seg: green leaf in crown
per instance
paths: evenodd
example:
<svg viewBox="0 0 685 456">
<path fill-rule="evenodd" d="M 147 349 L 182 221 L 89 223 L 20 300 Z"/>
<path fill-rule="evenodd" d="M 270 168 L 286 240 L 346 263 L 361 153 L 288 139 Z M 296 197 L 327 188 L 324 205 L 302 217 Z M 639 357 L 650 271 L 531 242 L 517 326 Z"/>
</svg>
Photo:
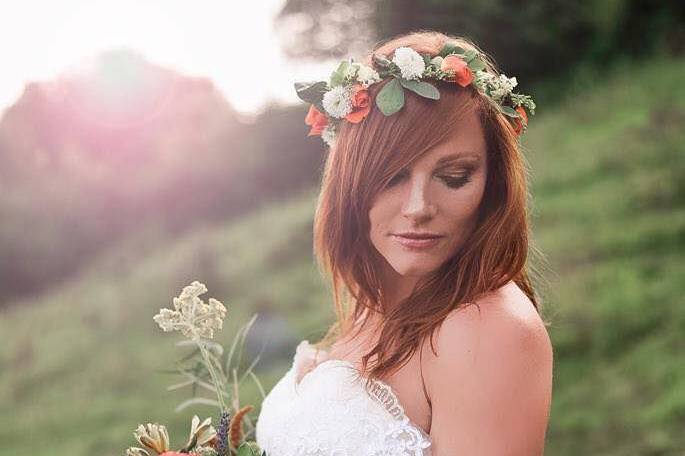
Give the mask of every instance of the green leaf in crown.
<svg viewBox="0 0 685 456">
<path fill-rule="evenodd" d="M 383 87 L 376 97 L 376 105 L 386 117 L 400 111 L 404 104 L 404 94 L 402 86 L 397 78 L 393 78 Z"/>
<path fill-rule="evenodd" d="M 350 64 L 347 60 L 343 60 L 339 65 L 337 69 L 331 74 L 330 81 L 330 86 L 333 87 L 339 86 L 344 84 L 345 78 L 348 72 Z"/>
<path fill-rule="evenodd" d="M 372 54 L 372 61 L 378 72 L 380 77 L 383 79 L 390 76 L 399 76 L 399 70 L 395 63 L 392 61 L 379 54 Z"/>
<path fill-rule="evenodd" d="M 474 57 L 471 61 L 467 62 L 467 64 L 470 70 L 475 73 L 477 71 L 481 71 L 486 69 L 486 64 L 478 57 Z"/>
<path fill-rule="evenodd" d="M 500 106 L 500 111 L 504 114 L 510 117 L 517 118 L 521 117 L 519 113 L 514 109 L 508 106 Z"/>
<path fill-rule="evenodd" d="M 327 90 L 327 83 L 324 81 L 319 81 L 315 82 L 294 82 L 295 89 L 299 98 L 306 102 L 314 105 L 319 111 L 324 112 L 323 104 L 322 103 L 323 97 Z"/>
<path fill-rule="evenodd" d="M 440 99 L 440 94 L 437 88 L 431 84 L 427 82 L 422 81 L 399 79 L 402 86 L 414 92 L 423 97 L 431 99 L 436 100 Z"/>
<path fill-rule="evenodd" d="M 477 51 L 473 50 L 468 50 L 463 53 L 463 57 L 465 61 L 467 64 L 473 60 L 477 57 Z"/>
<path fill-rule="evenodd" d="M 372 60 L 374 64 L 379 70 L 384 69 L 391 69 L 394 65 L 394 63 L 383 56 L 379 54 L 374 53 L 372 56 Z"/>
<path fill-rule="evenodd" d="M 312 127 L 313 134 L 320 134 L 328 146 L 334 143 L 337 126 L 343 118 L 334 118 L 322 107 L 324 95 L 332 89 L 336 89 L 336 97 L 340 97 L 340 104 L 347 101 L 344 97 L 352 95 L 352 89 L 347 85 L 356 81 L 363 84 L 364 91 L 371 85 L 384 81 L 384 85 L 375 97 L 375 104 L 385 116 L 389 116 L 401 110 L 405 102 L 404 88 L 425 98 L 435 100 L 440 99 L 440 94 L 436 86 L 426 81 L 445 81 L 466 87 L 470 84 L 493 105 L 501 113 L 509 118 L 526 119 L 528 115 L 535 114 L 536 105 L 529 95 L 513 93 L 512 89 L 518 84 L 515 78 L 510 78 L 488 65 L 488 58 L 476 49 L 467 48 L 451 43 L 445 43 L 437 55 L 425 54 L 408 47 L 401 47 L 402 54 L 398 59 L 397 51 L 392 61 L 382 54 L 372 53 L 371 58 L 372 63 L 371 67 L 355 64 L 352 58 L 341 62 L 331 76 L 328 83 L 321 81 L 313 83 L 296 83 L 296 89 L 300 98 L 312 104 L 327 117 L 328 123 L 324 129 Z M 449 56 L 455 56 L 467 66 L 452 58 L 445 65 L 445 59 Z M 340 93 L 340 87 L 346 91 Z"/>
<path fill-rule="evenodd" d="M 446 43 L 443 47 L 439 53 L 440 56 L 444 58 L 448 55 L 453 54 L 457 54 L 462 55 L 466 52 L 462 47 L 455 45 L 451 43 Z"/>
</svg>

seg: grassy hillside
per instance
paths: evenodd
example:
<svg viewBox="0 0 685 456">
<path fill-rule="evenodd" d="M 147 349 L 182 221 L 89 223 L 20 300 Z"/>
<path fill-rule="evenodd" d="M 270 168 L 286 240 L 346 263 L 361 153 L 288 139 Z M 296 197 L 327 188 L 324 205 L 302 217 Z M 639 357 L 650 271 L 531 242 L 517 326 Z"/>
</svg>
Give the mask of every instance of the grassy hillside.
<svg viewBox="0 0 685 456">
<path fill-rule="evenodd" d="M 685 368 L 682 355 L 685 351 L 685 143 L 685 64 L 679 62 L 654 61 L 617 68 L 612 75 L 597 74 L 598 86 L 592 91 L 579 87 L 585 93 L 569 96 L 569 103 L 537 118 L 528 143 L 534 172 L 535 234 L 541 248 L 547 253 L 555 273 L 548 304 L 556 322 L 550 330 L 554 340 L 556 359 L 555 386 L 549 454 L 593 454 L 622 455 L 645 454 L 683 454 L 685 447 Z"/>
<path fill-rule="evenodd" d="M 570 94 L 567 103 L 555 109 L 541 107 L 524 141 L 532 168 L 534 240 L 550 262 L 544 309 L 555 348 L 554 398 L 546 455 L 626 455 L 681 454 L 685 449 L 685 365 L 681 359 L 685 348 L 685 260 L 685 69 L 681 62 L 654 61 L 619 69 L 597 78 L 594 88 Z M 229 319 L 218 340 L 228 343 L 233 332 L 257 310 L 273 309 L 283 316 L 297 336 L 313 338 L 332 319 L 330 300 L 311 257 L 311 225 L 315 194 L 297 195 L 288 205 L 275 205 L 232 225 L 201 227 L 181 240 L 164 240 L 152 228 L 108 253 L 82 276 L 44 297 L 12 306 L 12 311 L 0 314 L 0 331 L 5 341 L 0 350 L 0 455 L 119 455 L 134 442 L 131 433 L 139 422 L 158 421 L 169 425 L 174 447 L 187 437 L 190 413 L 215 413 L 202 407 L 177 414 L 172 409 L 189 395 L 188 391 L 165 392 L 165 387 L 178 380 L 156 371 L 169 367 L 179 354 L 173 345 L 179 337 L 159 331 L 151 317 L 194 278 L 207 283 L 211 295 L 229 306 Z M 259 376 L 268 390 L 288 366 L 294 346 L 284 347 L 282 361 L 272 363 Z M 241 403 L 252 403 L 260 396 L 249 383 L 241 393 Z"/>
<path fill-rule="evenodd" d="M 310 192 L 294 199 L 291 203 L 254 214 L 235 226 L 200 227 L 191 235 L 173 242 L 163 239 L 152 229 L 112 251 L 86 273 L 68 285 L 41 299 L 12 305 L 12 312 L 1 314 L 0 331 L 6 342 L 0 349 L 0 455 L 32 455 L 49 449 L 51 455 L 120 455 L 125 448 L 135 444 L 131 433 L 140 422 L 157 421 L 169 425 L 174 449 L 185 442 L 192 413 L 216 415 L 211 407 L 201 407 L 174 414 L 174 407 L 190 396 L 190 389 L 168 392 L 164 389 L 182 379 L 157 372 L 173 367 L 173 362 L 183 353 L 173 346 L 181 336 L 163 333 L 151 318 L 162 307 L 172 307 L 171 297 L 178 295 L 182 287 L 197 279 L 207 284 L 209 291 L 203 298 L 216 297 L 230 309 L 226 324 L 216 340 L 228 347 L 238 327 L 246 323 L 259 305 L 262 309 L 277 308 L 286 318 L 294 333 L 305 338 L 326 315 L 322 305 L 328 299 L 311 257 L 311 220 L 316 196 Z M 259 374 L 266 387 L 270 388 L 287 367 L 287 359 L 271 364 L 272 373 Z M 242 404 L 254 402 L 246 399 L 260 397 L 254 384 L 246 382 Z M 295 349 L 293 340 L 283 351 Z"/>
</svg>

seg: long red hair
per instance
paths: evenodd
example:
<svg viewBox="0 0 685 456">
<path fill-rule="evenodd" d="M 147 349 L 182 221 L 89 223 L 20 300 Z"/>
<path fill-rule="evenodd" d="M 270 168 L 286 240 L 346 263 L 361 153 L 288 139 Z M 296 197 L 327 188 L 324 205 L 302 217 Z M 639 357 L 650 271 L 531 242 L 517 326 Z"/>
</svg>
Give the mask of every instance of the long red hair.
<svg viewBox="0 0 685 456">
<path fill-rule="evenodd" d="M 528 252 L 538 253 L 529 244 L 528 199 L 527 182 L 528 166 L 521 152 L 517 136 L 508 120 L 471 85 L 463 88 L 451 82 L 435 82 L 441 94 L 440 100 L 429 100 L 405 90 L 405 105 L 399 113 L 386 117 L 374 106 L 361 123 L 342 122 L 336 140 L 326 159 L 314 222 L 314 251 L 320 271 L 331 280 L 337 319 L 316 347 L 320 349 L 346 334 L 365 313 L 361 328 L 365 326 L 371 309 L 382 316 L 379 341 L 362 359 L 369 386 L 372 378 L 380 378 L 402 366 L 452 311 L 513 280 L 540 311 L 539 302 L 527 271 Z M 477 226 L 460 249 L 439 268 L 419 282 L 411 295 L 391 310 L 384 309 L 382 287 L 374 262 L 375 248 L 370 242 L 368 214 L 374 197 L 396 173 L 448 138 L 456 119 L 469 109 L 478 114 L 486 137 L 488 171 L 485 191 L 479 210 Z M 407 46 L 423 54 L 437 55 L 444 44 L 449 41 L 466 49 L 479 49 L 467 39 L 431 31 L 418 31 L 397 37 L 377 46 L 372 52 L 390 58 L 396 47 Z M 372 101 L 387 80 L 369 87 Z M 497 74 L 494 63 L 487 57 L 488 70 Z M 369 370 L 369 360 L 375 356 L 377 360 Z M 371 65 L 371 54 L 364 63 Z"/>
</svg>

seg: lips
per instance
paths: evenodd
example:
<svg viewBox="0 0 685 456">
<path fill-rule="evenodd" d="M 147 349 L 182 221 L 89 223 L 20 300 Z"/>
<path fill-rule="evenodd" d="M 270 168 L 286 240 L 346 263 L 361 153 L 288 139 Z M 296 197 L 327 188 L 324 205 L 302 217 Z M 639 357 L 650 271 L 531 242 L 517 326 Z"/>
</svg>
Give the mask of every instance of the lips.
<svg viewBox="0 0 685 456">
<path fill-rule="evenodd" d="M 413 237 L 409 234 L 405 235 L 393 234 L 392 237 L 403 246 L 412 250 L 427 249 L 433 247 L 438 244 L 443 236 L 439 235 L 418 234 L 412 233 Z"/>
<path fill-rule="evenodd" d="M 393 233 L 394 236 L 398 236 L 411 239 L 429 239 L 433 238 L 442 237 L 442 235 L 437 233 L 429 232 L 400 232 L 398 233 Z"/>
</svg>

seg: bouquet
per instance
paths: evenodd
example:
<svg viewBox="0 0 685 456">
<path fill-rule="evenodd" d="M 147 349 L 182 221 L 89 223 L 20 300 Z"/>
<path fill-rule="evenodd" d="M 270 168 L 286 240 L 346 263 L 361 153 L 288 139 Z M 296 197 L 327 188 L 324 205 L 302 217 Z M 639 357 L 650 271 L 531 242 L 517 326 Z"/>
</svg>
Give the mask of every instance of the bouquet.
<svg viewBox="0 0 685 456">
<path fill-rule="evenodd" d="M 153 319 L 165 332 L 178 331 L 187 339 L 179 342 L 177 346 L 190 346 L 195 350 L 177 363 L 178 372 L 186 378 L 183 382 L 170 386 L 168 391 L 192 385 L 194 392 L 199 386 L 216 394 L 217 400 L 200 397 L 194 397 L 180 404 L 175 411 L 179 411 L 194 404 L 212 405 L 218 407 L 220 416 L 218 428 L 212 427 L 211 416 L 202 421 L 195 414 L 191 421 L 190 435 L 184 446 L 177 450 L 170 450 L 169 436 L 165 426 L 157 423 L 142 424 L 132 433 L 141 447 L 129 447 L 126 451 L 126 456 L 267 456 L 266 451 L 262 451 L 254 440 L 247 440 L 243 428 L 243 421 L 249 420 L 248 413 L 253 409 L 252 405 L 240 406 L 238 399 L 239 385 L 248 374 L 256 383 L 259 390 L 264 391 L 252 370 L 259 358 L 255 359 L 238 381 L 237 368 L 231 368 L 234 353 L 239 339 L 241 352 L 245 337 L 257 315 L 239 330 L 226 357 L 222 345 L 213 341 L 214 332 L 222 328 L 228 309 L 219 301 L 211 297 L 206 304 L 199 296 L 208 290 L 202 282 L 194 281 L 188 286 L 184 287 L 180 295 L 173 299 L 174 309 L 163 308 Z M 231 408 L 227 404 L 227 399 L 232 399 Z M 229 395 L 229 385 L 234 395 Z M 232 374 L 230 381 L 227 372 Z"/>
</svg>

